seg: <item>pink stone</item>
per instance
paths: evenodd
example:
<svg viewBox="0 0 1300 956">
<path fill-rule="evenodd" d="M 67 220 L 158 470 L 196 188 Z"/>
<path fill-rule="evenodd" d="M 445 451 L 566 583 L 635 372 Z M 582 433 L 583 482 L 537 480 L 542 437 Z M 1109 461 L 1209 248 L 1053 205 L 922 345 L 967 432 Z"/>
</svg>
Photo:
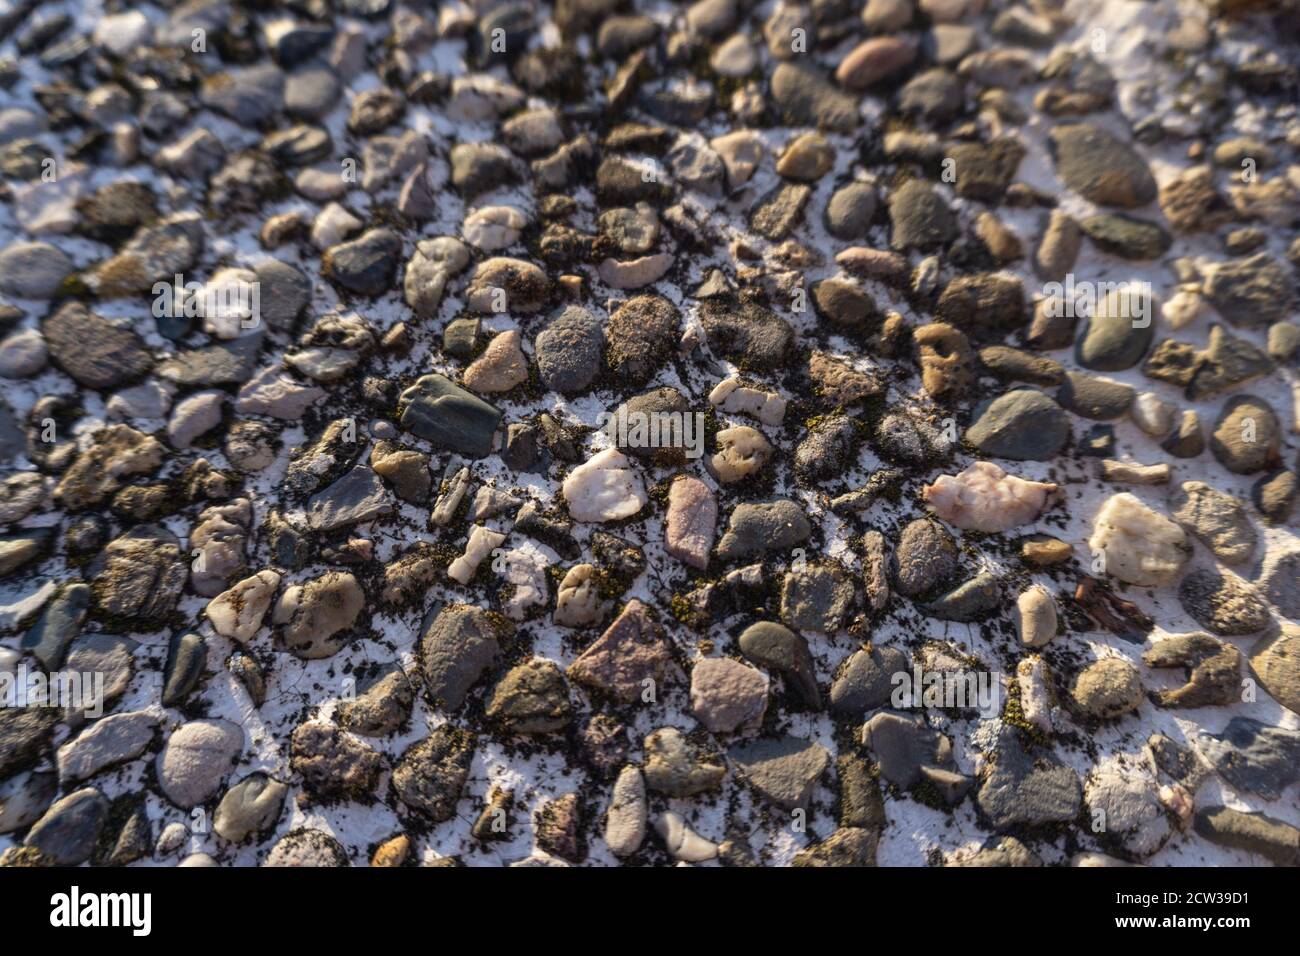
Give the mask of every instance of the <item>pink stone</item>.
<svg viewBox="0 0 1300 956">
<path fill-rule="evenodd" d="M 705 569 L 715 538 L 717 506 L 713 493 L 702 481 L 690 476 L 681 476 L 670 485 L 665 532 L 665 549 L 670 555 L 695 568 Z"/>
<path fill-rule="evenodd" d="M 709 658 L 698 661 L 692 669 L 690 695 L 692 714 L 712 733 L 726 733 L 741 729 L 754 729 L 761 724 L 767 705 L 769 680 L 762 671 L 730 658 Z"/>
<path fill-rule="evenodd" d="M 648 686 L 645 681 L 653 681 L 655 694 L 670 662 L 669 650 L 662 638 L 657 624 L 651 619 L 644 603 L 632 598 L 619 616 L 600 637 L 569 666 L 567 672 L 570 679 L 608 695 L 622 705 L 638 702 Z"/>
</svg>

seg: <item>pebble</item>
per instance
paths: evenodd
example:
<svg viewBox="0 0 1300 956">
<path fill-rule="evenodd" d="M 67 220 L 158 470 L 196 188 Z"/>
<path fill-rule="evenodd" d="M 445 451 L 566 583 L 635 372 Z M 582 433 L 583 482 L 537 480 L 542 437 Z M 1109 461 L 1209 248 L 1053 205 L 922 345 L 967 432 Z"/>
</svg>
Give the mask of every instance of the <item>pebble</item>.
<svg viewBox="0 0 1300 956">
<path fill-rule="evenodd" d="M 851 133 L 860 123 L 856 98 L 838 90 L 813 68 L 792 62 L 782 62 L 777 65 L 770 78 L 771 95 L 779 112 L 794 125 L 815 127 L 838 133 Z"/>
<path fill-rule="evenodd" d="M 604 838 L 611 852 L 617 857 L 624 858 L 631 856 L 642 846 L 647 830 L 647 805 L 645 781 L 640 769 L 634 766 L 625 766 L 620 772 L 613 786 L 609 807 L 606 812 L 604 831 Z"/>
<path fill-rule="evenodd" d="M 691 711 L 698 721 L 712 733 L 729 733 L 757 730 L 767 708 L 768 677 L 757 669 L 727 658 L 707 658 L 697 662 L 692 668 L 690 689 Z"/>
<path fill-rule="evenodd" d="M 1227 400 L 1215 421 L 1208 443 L 1213 456 L 1229 471 L 1236 474 L 1252 474 L 1263 470 L 1278 459 L 1281 428 L 1275 413 L 1266 402 L 1253 396 L 1241 395 Z"/>
<path fill-rule="evenodd" d="M 266 867 L 278 868 L 287 867 L 344 867 L 350 865 L 346 850 L 334 837 L 321 831 L 312 829 L 296 829 L 288 832 L 274 844 L 262 863 Z"/>
<path fill-rule="evenodd" d="M 1247 258 L 1217 263 L 1207 270 L 1203 287 L 1205 296 L 1219 314 L 1235 325 L 1243 327 L 1263 327 L 1285 318 L 1293 298 L 1284 265 L 1268 253 L 1262 252 Z"/>
<path fill-rule="evenodd" d="M 156 768 L 159 786 L 170 801 L 184 810 L 206 802 L 214 794 L 244 748 L 245 743 L 243 730 L 229 721 L 217 719 L 191 720 L 176 728 L 168 738 L 156 761 Z"/>
<path fill-rule="evenodd" d="M 1095 204 L 1129 208 L 1144 206 L 1156 198 L 1157 190 L 1156 183 L 1145 161 L 1132 147 L 1101 127 L 1090 124 L 1080 123 L 1057 126 L 1050 131 L 1049 140 L 1058 175 L 1068 187 Z"/>
<path fill-rule="evenodd" d="M 1235 498 L 1199 481 L 1186 481 L 1181 484 L 1170 497 L 1171 516 L 1190 530 L 1225 564 L 1238 565 L 1249 559 L 1257 548 L 1258 536 L 1248 517 L 1242 504 Z"/>
<path fill-rule="evenodd" d="M 1075 352 L 1076 359 L 1083 367 L 1096 371 L 1119 371 L 1136 365 L 1147 351 L 1153 338 L 1154 328 L 1150 320 L 1152 305 L 1150 297 L 1128 291 L 1112 291 L 1098 303 L 1097 310 L 1084 324 Z"/>
<path fill-rule="evenodd" d="M 213 830 L 223 839 L 235 844 L 245 842 L 249 837 L 269 832 L 279 819 L 289 788 L 284 784 L 262 773 L 253 773 L 233 785 L 221 799 L 213 816 Z"/>
<path fill-rule="evenodd" d="M 627 518 L 637 513 L 648 501 L 641 478 L 632 470 L 630 460 L 615 449 L 606 449 L 572 471 L 562 484 L 562 492 L 573 520 L 585 522 L 600 522 Z"/>
<path fill-rule="evenodd" d="M 441 448 L 477 458 L 487 455 L 502 414 L 497 409 L 456 385 L 443 375 L 435 374 L 421 377 L 399 397 L 401 427 Z"/>
<path fill-rule="evenodd" d="M 39 331 L 30 329 L 9 336 L 0 342 L 0 377 L 11 379 L 27 379 L 39 374 L 46 366 L 48 359 L 48 350 L 43 337 Z"/>
<path fill-rule="evenodd" d="M 554 732 L 565 728 L 572 719 L 572 707 L 563 672 L 552 662 L 534 658 L 517 665 L 505 673 L 485 699 L 485 715 L 507 733 L 518 734 L 537 734 Z"/>
<path fill-rule="evenodd" d="M 929 186 L 918 180 L 911 180 L 889 194 L 888 209 L 891 226 L 891 248 L 902 251 L 912 248 L 928 249 L 956 238 L 958 230 L 956 218 L 947 203 Z"/>
<path fill-rule="evenodd" d="M 1300 669 L 1296 665 L 1296 653 L 1300 646 L 1300 633 L 1294 624 L 1283 623 L 1276 634 L 1266 634 L 1249 652 L 1250 666 L 1264 688 L 1272 697 L 1292 712 L 1300 713 Z"/>
<path fill-rule="evenodd" d="M 796 503 L 786 500 L 776 500 L 769 502 L 742 503 L 732 512 L 727 530 L 717 546 L 717 556 L 726 562 L 755 555 L 772 550 L 785 550 L 806 541 L 812 532 L 806 512 Z"/>
<path fill-rule="evenodd" d="M 660 815 L 655 824 L 656 831 L 661 837 L 670 856 L 679 861 L 686 863 L 700 863 L 716 858 L 719 853 L 718 845 L 701 837 L 676 813 L 669 811 Z"/>
<path fill-rule="evenodd" d="M 73 272 L 73 264 L 66 254 L 54 245 L 42 242 L 14 242 L 0 250 L 0 292 L 17 298 L 41 300 L 53 298 L 67 276 Z"/>
<path fill-rule="evenodd" d="M 264 570 L 239 582 L 213 599 L 205 611 L 216 633 L 241 643 L 247 643 L 259 630 L 281 580 L 280 574 L 271 570 Z"/>
<path fill-rule="evenodd" d="M 41 328 L 52 362 L 80 384 L 90 388 L 105 390 L 132 383 L 142 377 L 153 366 L 153 360 L 140 337 L 132 330 L 115 325 L 91 312 L 79 302 L 68 302 L 43 322 Z"/>
<path fill-rule="evenodd" d="M 75 866 L 87 860 L 94 850 L 110 811 L 109 801 L 98 789 L 87 787 L 73 792 L 55 801 L 27 832 L 23 845 L 37 851 L 54 866 Z"/>
<path fill-rule="evenodd" d="M 957 476 L 942 475 L 932 484 L 925 487 L 922 493 L 931 508 L 940 518 L 964 530 L 975 530 L 998 533 L 1035 520 L 1058 488 L 1055 484 L 1029 481 L 1008 474 L 991 462 L 976 462 Z"/>
<path fill-rule="evenodd" d="M 1271 726 L 1250 717 L 1238 716 L 1231 719 L 1220 735 L 1203 734 L 1196 741 L 1197 748 L 1219 774 L 1235 788 L 1258 794 L 1269 800 L 1277 800 L 1288 785 L 1298 780 L 1297 759 L 1300 755 L 1300 731 Z"/>
<path fill-rule="evenodd" d="M 522 338 L 518 330 L 508 330 L 498 334 L 489 342 L 482 355 L 465 370 L 463 379 L 465 386 L 476 392 L 491 394 L 510 391 L 528 379 L 528 361 L 521 348 Z"/>
<path fill-rule="evenodd" d="M 1048 591 L 1042 585 L 1034 585 L 1023 591 L 1017 599 L 1018 617 L 1018 631 L 1022 644 L 1029 648 L 1038 649 L 1044 647 L 1058 634 L 1058 616 L 1055 602 Z"/>
<path fill-rule="evenodd" d="M 717 790 L 726 774 L 726 769 L 719 756 L 705 751 L 693 743 L 676 727 L 664 727 L 651 732 L 644 740 L 645 761 L 643 772 L 648 789 L 666 796 L 680 798 Z"/>
<path fill-rule="evenodd" d="M 977 406 L 970 426 L 965 432 L 965 440 L 980 451 L 990 456 L 1018 460 L 1050 460 L 1061 450 L 1069 435 L 1069 423 L 1064 411 L 1051 398 L 1031 389 L 1015 389 Z"/>
<path fill-rule="evenodd" d="M 320 720 L 310 720 L 297 726 L 290 736 L 290 764 L 292 769 L 301 776 L 304 788 L 317 798 L 327 800 L 346 798 L 363 799 L 373 791 L 380 771 L 380 757 L 374 750 L 332 725 Z M 401 764 L 394 771 L 394 789 L 398 787 L 397 776 L 401 771 Z"/>
<path fill-rule="evenodd" d="M 828 231 L 837 238 L 845 240 L 857 240 L 866 236 L 877 209 L 877 196 L 875 187 L 869 183 L 854 182 L 840 188 L 833 193 L 826 207 L 826 223 Z"/>
<path fill-rule="evenodd" d="M 1131 407 L 1135 397 L 1135 390 L 1125 383 L 1110 379 L 1074 372 L 1067 372 L 1063 381 L 1056 394 L 1056 399 L 1060 406 L 1088 419 L 1099 420 L 1112 420 L 1123 416 Z"/>
<path fill-rule="evenodd" d="M 1182 528 L 1129 493 L 1121 492 L 1107 499 L 1094 518 L 1094 530 L 1087 544 L 1102 562 L 1104 572 L 1125 582 L 1141 586 L 1158 586 L 1171 583 L 1190 555 L 1191 547 Z"/>
<path fill-rule="evenodd" d="M 1281 866 L 1292 866 L 1300 856 L 1300 829 L 1260 813 L 1250 813 L 1222 806 L 1206 806 L 1197 811 L 1194 821 L 1194 830 L 1200 836 L 1216 844 L 1257 854 Z"/>
<path fill-rule="evenodd" d="M 1188 572 L 1179 584 L 1178 593 L 1179 599 L 1188 615 L 1202 627 L 1214 634 L 1222 636 L 1242 636 L 1258 633 L 1270 625 L 1271 619 L 1267 605 L 1250 585 L 1229 571 L 1202 567 Z"/>
<path fill-rule="evenodd" d="M 828 751 L 818 743 L 789 735 L 776 738 L 766 738 L 735 744 L 728 750 L 728 758 L 735 767 L 739 776 L 768 802 L 784 810 L 807 807 L 814 787 L 830 763 Z"/>
<path fill-rule="evenodd" d="M 594 689 L 624 705 L 643 699 L 641 695 L 662 681 L 669 665 L 670 657 L 658 627 L 648 614 L 647 607 L 636 599 L 631 599 L 613 623 L 568 667 L 567 674 L 570 679 Z"/>
<path fill-rule="evenodd" d="M 131 760 L 140 755 L 152 743 L 158 724 L 158 718 L 145 710 L 131 713 L 109 715 L 95 722 L 87 729 L 58 748 L 56 759 L 60 784 L 66 786 L 88 779 L 106 768 Z"/>
<path fill-rule="evenodd" d="M 665 550 L 674 557 L 691 566 L 702 570 L 706 568 L 715 537 L 717 516 L 717 504 L 713 494 L 704 483 L 690 476 L 678 477 L 670 486 L 665 524 Z"/>
<path fill-rule="evenodd" d="M 862 90 L 889 77 L 910 65 L 917 55 L 917 45 L 906 37 L 883 36 L 869 39 L 852 49 L 840 62 L 835 73 L 836 81 L 850 90 Z"/>
<path fill-rule="evenodd" d="M 1165 638 L 1142 656 L 1148 667 L 1183 667 L 1188 680 L 1182 687 L 1157 692 L 1154 699 L 1162 706 L 1222 706 L 1234 704 L 1241 696 L 1240 664 L 1241 656 L 1236 648 L 1203 634 L 1188 634 Z"/>
<path fill-rule="evenodd" d="M 884 779 L 902 788 L 909 788 L 924 780 L 948 791 L 951 803 L 959 801 L 969 786 L 970 780 L 952 771 L 954 763 L 951 740 L 947 736 L 928 727 L 920 715 L 906 715 L 891 711 L 880 711 L 864 724 L 860 735 L 863 745 L 874 753 L 879 763 L 880 773 Z"/>
<path fill-rule="evenodd" d="M 874 647 L 855 651 L 841 663 L 836 672 L 830 691 L 830 708 L 835 713 L 857 717 L 889 703 L 895 690 L 894 674 L 910 672 L 908 658 L 900 651 L 891 647 Z"/>
<path fill-rule="evenodd" d="M 739 637 L 738 644 L 742 654 L 754 663 L 781 673 L 808 706 L 819 709 L 821 702 L 813 661 L 806 640 L 778 623 L 763 621 L 749 626 Z"/>
<path fill-rule="evenodd" d="M 1271 603 L 1287 617 L 1294 618 L 1300 617 L 1300 590 L 1296 590 L 1297 579 L 1300 574 L 1300 554 L 1293 548 L 1270 548 L 1266 551 L 1256 582 Z"/>
<path fill-rule="evenodd" d="M 1104 821 L 1103 840 L 1139 860 L 1149 857 L 1160 849 L 1172 835 L 1172 827 L 1151 781 L 1139 776 L 1111 770 L 1098 772 L 1090 776 L 1086 784 L 1084 796 L 1087 812 Z"/>
<path fill-rule="evenodd" d="M 992 757 L 992 764 L 977 791 L 976 804 L 993 826 L 1002 831 L 1019 826 L 1038 826 L 1072 820 L 1083 804 L 1083 791 L 1077 774 L 1058 760 L 1051 752 L 1041 755 L 1029 754 L 1012 734 L 1003 734 Z"/>
</svg>

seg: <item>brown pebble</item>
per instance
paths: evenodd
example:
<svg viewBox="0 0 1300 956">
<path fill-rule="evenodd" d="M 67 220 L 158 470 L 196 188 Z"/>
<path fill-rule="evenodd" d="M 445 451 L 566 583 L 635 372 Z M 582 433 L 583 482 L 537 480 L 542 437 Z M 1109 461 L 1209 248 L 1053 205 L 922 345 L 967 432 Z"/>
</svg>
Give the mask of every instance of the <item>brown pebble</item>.
<svg viewBox="0 0 1300 956">
<path fill-rule="evenodd" d="M 370 862 L 372 867 L 399 867 L 407 863 L 411 850 L 411 840 L 407 835 L 401 834 L 386 841 L 376 848 Z"/>
<path fill-rule="evenodd" d="M 1048 535 L 1036 535 L 1023 540 L 1021 547 L 1021 559 L 1033 567 L 1045 567 L 1060 564 L 1070 559 L 1073 553 L 1073 548 L 1069 543 Z"/>
</svg>

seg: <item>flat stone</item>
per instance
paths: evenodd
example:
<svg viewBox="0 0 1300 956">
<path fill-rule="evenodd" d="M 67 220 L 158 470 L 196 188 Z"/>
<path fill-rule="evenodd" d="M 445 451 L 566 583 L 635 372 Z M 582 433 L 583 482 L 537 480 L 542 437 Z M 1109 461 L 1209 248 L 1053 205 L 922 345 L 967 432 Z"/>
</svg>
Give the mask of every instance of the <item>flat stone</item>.
<svg viewBox="0 0 1300 956">
<path fill-rule="evenodd" d="M 1002 591 L 999 579 L 992 572 L 984 571 L 920 607 L 929 616 L 951 621 L 965 622 L 977 620 L 986 616 L 1002 604 Z"/>
<path fill-rule="evenodd" d="M 644 691 L 657 687 L 664 679 L 672 659 L 658 626 L 649 615 L 646 606 L 636 599 L 631 599 L 619 616 L 566 670 L 569 678 L 609 697 L 620 704 L 627 705 L 640 700 Z"/>
<path fill-rule="evenodd" d="M 795 502 L 787 500 L 776 500 L 771 502 L 745 503 L 738 505 L 731 515 L 728 528 L 718 545 L 717 554 L 724 561 L 728 562 L 774 550 L 787 550 L 809 539 L 811 532 L 811 525 L 803 508 Z"/>
<path fill-rule="evenodd" d="M 727 733 L 758 728 L 766 711 L 769 680 L 766 675 L 757 669 L 727 658 L 705 658 L 695 663 L 691 670 L 690 696 L 692 714 L 712 733 Z"/>
<path fill-rule="evenodd" d="M 164 528 L 154 525 L 138 525 L 129 532 L 109 543 L 88 567 L 96 616 L 113 623 L 130 622 L 146 630 L 166 622 L 174 612 L 189 573 L 189 566 L 182 561 L 179 540 Z"/>
<path fill-rule="evenodd" d="M 1259 813 L 1248 813 L 1221 806 L 1209 806 L 1200 808 L 1194 819 L 1195 833 L 1216 844 L 1257 854 L 1271 860 L 1279 866 L 1295 866 L 1300 859 L 1300 829 Z"/>
<path fill-rule="evenodd" d="M 1288 786 L 1300 778 L 1300 731 L 1271 726 L 1249 717 L 1238 716 L 1231 719 L 1220 735 L 1204 734 L 1197 739 L 1197 747 L 1217 772 L 1235 788 L 1257 794 L 1269 800 L 1277 800 Z"/>
<path fill-rule="evenodd" d="M 1125 383 L 1077 372 L 1068 371 L 1056 395 L 1057 402 L 1064 408 L 1086 418 L 1104 421 L 1116 419 L 1125 414 L 1132 405 L 1136 391 Z"/>
<path fill-rule="evenodd" d="M 501 412 L 439 374 L 423 376 L 401 394 L 399 402 L 401 427 L 429 441 L 439 448 L 476 458 L 484 457 L 491 452 L 492 438 L 501 419 Z"/>
<path fill-rule="evenodd" d="M 108 767 L 133 759 L 141 754 L 152 741 L 158 725 L 158 718 L 145 710 L 131 713 L 110 715 L 95 722 L 80 734 L 59 747 L 56 757 L 60 781 L 65 786 L 91 777 Z"/>
<path fill-rule="evenodd" d="M 809 630 L 822 633 L 833 633 L 841 627 L 853 602 L 854 588 L 847 575 L 833 564 L 811 566 L 804 571 L 787 573 L 783 581 L 781 596 L 781 616 L 784 623 L 796 630 Z"/>
<path fill-rule="evenodd" d="M 717 503 L 711 490 L 702 482 L 690 476 L 681 476 L 669 487 L 668 506 L 665 522 L 665 549 L 668 554 L 697 569 L 705 569 L 714 543 L 717 517 Z"/>
<path fill-rule="evenodd" d="M 811 741 L 788 735 L 776 739 L 767 738 L 734 745 L 728 750 L 728 759 L 735 765 L 740 776 L 763 797 L 775 806 L 788 810 L 807 806 L 814 787 L 830 762 L 830 754 L 823 746 Z"/>
<path fill-rule="evenodd" d="M 1114 771 L 1102 771 L 1089 776 L 1085 789 L 1086 811 L 1103 822 L 1102 840 L 1119 847 L 1132 856 L 1140 859 L 1148 857 L 1160 849 L 1171 836 L 1172 830 L 1167 814 L 1157 795 L 1154 781 Z"/>
<path fill-rule="evenodd" d="M 1199 481 L 1186 481 L 1179 486 L 1170 497 L 1171 516 L 1186 527 L 1225 564 L 1238 565 L 1249 559 L 1254 553 L 1258 543 L 1258 535 L 1250 521 L 1241 502 L 1235 498 Z"/>
<path fill-rule="evenodd" d="M 414 704 L 415 691 L 402 666 L 395 661 L 382 666 L 359 683 L 356 698 L 341 703 L 336 712 L 337 719 L 341 726 L 358 735 L 370 737 L 387 737 L 399 731 L 408 721 Z"/>
<path fill-rule="evenodd" d="M 528 734 L 548 733 L 564 729 L 572 719 L 573 711 L 564 675 L 553 662 L 534 658 L 517 665 L 506 672 L 487 697 L 485 703 L 485 715 L 507 733 Z"/>
<path fill-rule="evenodd" d="M 308 523 L 316 531 L 329 531 L 373 520 L 393 511 L 393 500 L 382 481 L 369 465 L 360 463 L 331 485 L 311 498 L 307 506 Z"/>
<path fill-rule="evenodd" d="M 1014 731 L 1004 736 L 993 756 L 992 765 L 985 775 L 976 795 L 976 805 L 997 831 L 1004 831 L 1018 827 L 1032 827 L 1072 821 L 1078 813 L 1084 799 L 1078 775 L 1050 754 L 1034 755 L 1026 752 L 1014 736 Z"/>
<path fill-rule="evenodd" d="M 91 588 L 80 581 L 68 584 L 46 605 L 41 614 L 25 634 L 21 646 L 32 653 L 48 671 L 61 667 L 69 645 L 78 635 L 88 612 L 91 601 Z"/>
</svg>

